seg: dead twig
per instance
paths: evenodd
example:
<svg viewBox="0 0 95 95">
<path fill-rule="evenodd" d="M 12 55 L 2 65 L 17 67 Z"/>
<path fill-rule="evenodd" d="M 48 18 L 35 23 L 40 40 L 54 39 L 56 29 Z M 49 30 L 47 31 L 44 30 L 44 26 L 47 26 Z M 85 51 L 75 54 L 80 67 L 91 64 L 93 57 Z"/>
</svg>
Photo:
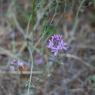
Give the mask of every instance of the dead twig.
<svg viewBox="0 0 95 95">
<path fill-rule="evenodd" d="M 95 70 L 95 67 L 93 66 L 89 63 L 84 61 L 79 57 L 75 55 L 71 54 L 61 54 L 60 57 L 65 57 L 63 56 L 70 58 L 80 61 L 81 64 L 85 64 L 84 65 L 92 70 Z"/>
<path fill-rule="evenodd" d="M 12 71 L 0 71 L 0 74 L 16 74 L 14 75 L 26 74 L 28 75 L 31 74 L 30 71 L 21 72 L 15 71 L 10 72 Z M 42 74 L 44 72 L 40 71 L 34 71 L 31 73 L 36 74 Z"/>
</svg>

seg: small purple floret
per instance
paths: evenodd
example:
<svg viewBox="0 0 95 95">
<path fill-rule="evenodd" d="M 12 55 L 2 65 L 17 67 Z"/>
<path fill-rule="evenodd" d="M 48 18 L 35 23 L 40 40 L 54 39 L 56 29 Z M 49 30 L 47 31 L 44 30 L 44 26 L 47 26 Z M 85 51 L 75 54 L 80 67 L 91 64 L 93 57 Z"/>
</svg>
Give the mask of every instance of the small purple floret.
<svg viewBox="0 0 95 95">
<path fill-rule="evenodd" d="M 47 47 L 52 51 L 50 52 L 53 52 L 55 56 L 57 55 L 60 50 L 67 50 L 67 45 L 64 41 L 62 37 L 62 35 L 58 34 L 54 34 L 53 37 L 52 35 L 50 39 L 49 39 Z"/>
<path fill-rule="evenodd" d="M 25 62 L 24 62 L 20 60 L 14 59 L 11 61 L 11 65 L 22 66 L 23 66 Z"/>
</svg>

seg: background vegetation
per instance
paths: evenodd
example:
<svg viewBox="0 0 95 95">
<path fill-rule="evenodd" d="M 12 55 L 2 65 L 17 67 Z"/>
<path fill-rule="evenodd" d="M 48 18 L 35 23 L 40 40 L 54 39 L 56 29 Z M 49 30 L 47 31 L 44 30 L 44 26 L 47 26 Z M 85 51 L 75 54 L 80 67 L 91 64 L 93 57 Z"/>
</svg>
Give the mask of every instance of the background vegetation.
<svg viewBox="0 0 95 95">
<path fill-rule="evenodd" d="M 95 0 L 0 0 L 0 95 L 95 95 Z M 65 52 L 61 54 L 59 52 L 58 56 L 54 56 L 48 49 L 47 47 L 47 43 L 48 39 L 54 34 L 61 34 L 68 45 L 69 47 L 68 51 Z M 12 68 L 11 63 L 14 59 L 19 60 L 24 64 L 23 68 L 19 66 L 15 67 L 15 65 L 12 72 L 11 70 Z"/>
</svg>

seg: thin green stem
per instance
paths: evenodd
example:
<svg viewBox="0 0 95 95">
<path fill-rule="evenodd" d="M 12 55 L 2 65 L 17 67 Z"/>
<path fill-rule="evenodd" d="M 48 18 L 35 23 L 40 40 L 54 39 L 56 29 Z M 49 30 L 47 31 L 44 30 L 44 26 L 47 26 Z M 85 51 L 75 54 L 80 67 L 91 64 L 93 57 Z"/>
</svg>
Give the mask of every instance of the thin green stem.
<svg viewBox="0 0 95 95">
<path fill-rule="evenodd" d="M 30 92 L 31 82 L 33 70 L 33 65 L 34 61 L 33 63 L 33 57 L 32 53 L 33 53 L 30 46 L 28 46 L 28 50 L 30 54 L 31 67 L 30 72 L 29 84 L 28 85 L 27 95 L 30 95 Z"/>
<path fill-rule="evenodd" d="M 75 21 L 73 29 L 73 33 L 74 33 L 77 27 L 77 21 L 79 14 L 81 8 L 85 1 L 86 0 L 82 0 L 79 6 L 75 17 Z"/>
</svg>

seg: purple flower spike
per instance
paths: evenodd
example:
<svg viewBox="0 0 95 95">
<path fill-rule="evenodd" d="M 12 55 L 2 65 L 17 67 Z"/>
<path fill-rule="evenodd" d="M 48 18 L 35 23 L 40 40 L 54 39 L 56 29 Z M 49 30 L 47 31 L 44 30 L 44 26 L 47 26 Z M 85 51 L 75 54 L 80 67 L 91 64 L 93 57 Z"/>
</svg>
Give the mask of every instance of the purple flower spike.
<svg viewBox="0 0 95 95">
<path fill-rule="evenodd" d="M 47 47 L 52 51 L 50 52 L 53 52 L 55 56 L 57 55 L 60 50 L 67 50 L 67 48 L 68 50 L 67 45 L 64 41 L 62 37 L 62 35 L 58 34 L 53 34 L 55 35 L 51 36 L 51 39 L 49 39 Z"/>
</svg>

